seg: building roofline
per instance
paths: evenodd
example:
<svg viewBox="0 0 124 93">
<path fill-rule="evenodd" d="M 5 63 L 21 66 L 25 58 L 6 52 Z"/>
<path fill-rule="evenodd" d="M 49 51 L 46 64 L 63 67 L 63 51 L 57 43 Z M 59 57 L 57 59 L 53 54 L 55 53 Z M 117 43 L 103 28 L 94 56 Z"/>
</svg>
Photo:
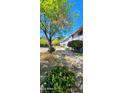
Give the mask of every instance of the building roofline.
<svg viewBox="0 0 124 93">
<path fill-rule="evenodd" d="M 65 40 L 69 38 L 81 29 L 83 29 L 83 26 L 81 26 L 81 27 L 77 29 L 77 30 L 67 37 L 64 38 L 60 43 L 65 41 Z"/>
</svg>

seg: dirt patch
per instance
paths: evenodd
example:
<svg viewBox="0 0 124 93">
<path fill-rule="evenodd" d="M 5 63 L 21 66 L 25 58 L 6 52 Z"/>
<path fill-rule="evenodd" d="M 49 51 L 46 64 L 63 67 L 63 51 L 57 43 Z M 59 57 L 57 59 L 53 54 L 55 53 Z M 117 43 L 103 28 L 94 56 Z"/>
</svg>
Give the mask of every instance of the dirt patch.
<svg viewBox="0 0 124 93">
<path fill-rule="evenodd" d="M 41 62 L 56 62 L 57 60 L 57 58 L 55 57 L 56 56 L 47 52 L 44 53 L 40 53 L 40 56 Z"/>
</svg>

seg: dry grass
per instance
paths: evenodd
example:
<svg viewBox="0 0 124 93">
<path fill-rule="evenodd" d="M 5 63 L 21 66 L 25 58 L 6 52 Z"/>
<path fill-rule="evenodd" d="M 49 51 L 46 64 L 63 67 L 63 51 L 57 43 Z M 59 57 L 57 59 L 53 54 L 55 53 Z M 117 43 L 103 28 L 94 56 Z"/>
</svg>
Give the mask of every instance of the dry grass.
<svg viewBox="0 0 124 93">
<path fill-rule="evenodd" d="M 51 54 L 47 52 L 43 53 L 40 53 L 41 62 L 45 62 L 43 61 L 47 62 L 45 61 L 52 62 L 56 62 L 57 61 L 57 57 L 53 54 Z"/>
</svg>

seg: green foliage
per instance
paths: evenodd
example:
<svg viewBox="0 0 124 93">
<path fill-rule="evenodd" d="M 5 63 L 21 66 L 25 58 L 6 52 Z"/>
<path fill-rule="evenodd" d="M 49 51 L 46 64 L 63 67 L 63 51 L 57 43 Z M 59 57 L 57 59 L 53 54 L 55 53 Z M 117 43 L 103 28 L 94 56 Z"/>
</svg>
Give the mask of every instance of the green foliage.
<svg viewBox="0 0 124 93">
<path fill-rule="evenodd" d="M 46 38 L 41 38 L 40 41 L 40 47 L 48 47 L 49 45 L 48 44 L 48 40 L 47 42 Z M 58 39 L 56 39 L 52 41 L 52 45 L 55 46 L 59 46 L 60 42 L 60 40 Z"/>
<path fill-rule="evenodd" d="M 60 42 L 60 40 L 56 39 L 52 41 L 54 42 L 52 44 L 55 46 L 59 46 Z"/>
<path fill-rule="evenodd" d="M 40 47 L 48 47 L 48 43 L 46 39 L 45 38 L 41 38 L 40 41 Z"/>
<path fill-rule="evenodd" d="M 45 80 L 44 79 L 43 87 L 46 89 L 48 89 L 48 90 L 45 90 L 44 89 L 43 93 L 71 93 L 71 88 L 75 86 L 76 77 L 74 73 L 71 71 L 69 71 L 68 67 L 64 66 L 54 66 L 50 71 L 46 73 L 46 77 L 44 78 Z M 53 89 L 51 90 L 49 90 L 49 89 Z"/>
<path fill-rule="evenodd" d="M 50 19 L 53 20 L 57 20 L 65 16 L 67 15 L 65 14 L 67 14 L 70 7 L 70 3 L 69 5 L 68 0 L 40 0 L 40 8 L 41 12 L 43 12 L 45 16 L 46 16 Z"/>
<path fill-rule="evenodd" d="M 53 26 L 55 29 L 64 29 L 62 28 L 69 26 L 72 21 L 73 20 L 69 20 L 70 14 L 69 12 L 72 5 L 72 4 L 67 1 L 69 0 L 40 0 L 40 4 L 41 18 L 41 28 L 44 29 L 44 26 L 46 28 L 50 27 L 48 25 L 52 25 L 50 26 L 53 30 Z M 46 20 L 49 21 L 48 24 L 46 24 Z M 57 32 L 60 30 L 56 30 Z"/>
<path fill-rule="evenodd" d="M 46 37 L 48 42 L 51 42 L 52 38 L 57 37 L 61 37 L 62 33 L 68 31 L 69 31 L 69 30 L 73 24 L 75 22 L 73 22 L 76 17 L 77 13 L 76 15 L 75 12 L 74 13 L 71 9 L 73 5 L 73 3 L 71 3 L 67 0 L 40 0 L 40 27 L 42 32 L 43 30 L 43 34 L 44 33 Z M 49 45 L 51 45 L 50 43 Z"/>
<path fill-rule="evenodd" d="M 68 42 L 67 46 L 70 47 L 74 48 L 74 49 L 78 48 L 82 48 L 83 46 L 83 41 L 78 40 L 74 40 L 69 42 Z"/>
</svg>

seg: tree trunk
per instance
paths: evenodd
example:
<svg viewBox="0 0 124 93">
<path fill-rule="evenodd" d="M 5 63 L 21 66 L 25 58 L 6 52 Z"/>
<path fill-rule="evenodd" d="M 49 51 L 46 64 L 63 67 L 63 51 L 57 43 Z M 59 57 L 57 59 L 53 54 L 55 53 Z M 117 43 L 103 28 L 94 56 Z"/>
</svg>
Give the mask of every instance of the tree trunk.
<svg viewBox="0 0 124 93">
<path fill-rule="evenodd" d="M 49 43 L 49 50 L 47 50 L 51 53 L 55 51 L 55 49 L 52 44 L 52 38 L 50 36 Z"/>
<path fill-rule="evenodd" d="M 49 38 L 46 31 L 47 31 L 46 27 L 44 31 L 43 31 L 48 42 L 49 48 L 48 52 L 49 51 L 51 53 L 55 51 L 54 47 L 52 45 L 52 35 L 50 31 L 50 35 Z"/>
<path fill-rule="evenodd" d="M 44 33 L 47 40 L 49 47 L 52 45 L 51 39 L 49 39 L 47 34 L 45 30 Z"/>
<path fill-rule="evenodd" d="M 52 40 L 50 36 L 49 42 L 49 46 L 52 47 Z"/>
</svg>

